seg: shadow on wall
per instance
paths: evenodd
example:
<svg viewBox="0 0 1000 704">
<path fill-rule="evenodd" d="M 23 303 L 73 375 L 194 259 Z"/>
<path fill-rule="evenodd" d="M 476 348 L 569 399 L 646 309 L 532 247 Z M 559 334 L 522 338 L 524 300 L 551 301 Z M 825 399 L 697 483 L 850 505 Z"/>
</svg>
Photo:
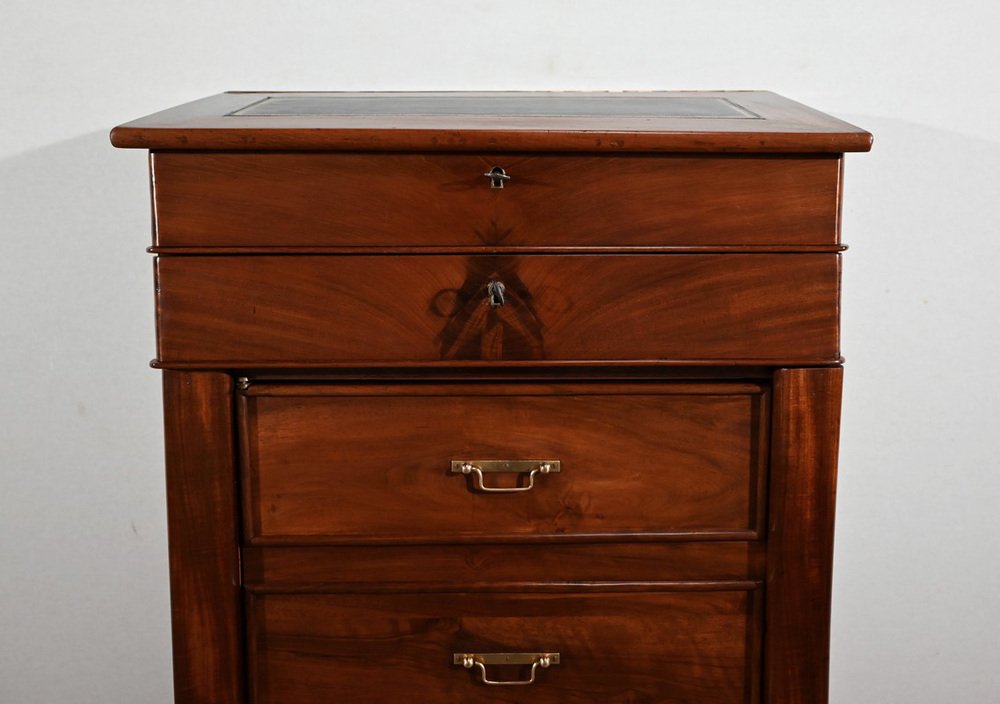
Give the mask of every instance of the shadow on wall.
<svg viewBox="0 0 1000 704">
<path fill-rule="evenodd" d="M 844 310 L 843 349 L 847 360 L 838 506 L 833 621 L 832 702 L 997 702 L 996 631 L 1000 626 L 1000 603 L 996 598 L 1000 561 L 982 556 L 1000 554 L 994 497 L 1000 496 L 1000 406 L 998 402 L 1000 343 L 1000 276 L 995 275 L 1000 254 L 1000 144 L 900 120 L 856 116 L 856 120 L 876 135 L 873 153 L 846 159 L 844 237 L 851 248 L 844 259 Z"/>
<path fill-rule="evenodd" d="M 24 442 L 28 451 L 52 453 L 60 449 L 59 434 L 49 432 L 54 424 L 88 412 L 88 406 L 99 401 L 119 410 L 128 403 L 129 389 L 113 380 L 134 379 L 136 371 L 149 380 L 145 364 L 154 352 L 153 337 L 150 257 L 143 251 L 149 243 L 149 198 L 144 154 L 111 149 L 106 133 L 94 133 L 0 160 L 0 210 L 3 214 L 0 262 L 0 298 L 7 303 L 0 338 L 0 353 L 7 368 L 16 368 L 19 373 L 0 375 L 0 390 L 5 398 L 19 398 L 16 416 L 3 418 L 0 427 L 21 426 L 4 452 Z M 125 418 L 112 429 L 116 437 L 138 418 Z M 70 408 L 69 418 L 60 418 L 60 409 Z"/>
<path fill-rule="evenodd" d="M 0 282 L 5 300 L 18 300 L 18 307 L 6 320 L 1 343 L 6 358 L 54 370 L 70 367 L 87 360 L 98 365 L 126 361 L 126 347 L 139 348 L 144 356 L 150 356 L 152 330 L 148 320 L 124 329 L 122 324 L 150 311 L 148 257 L 142 252 L 149 243 L 149 200 L 143 153 L 118 151 L 110 147 L 106 133 L 97 132 L 0 160 L 0 210 L 3 214 L 2 256 L 0 260 Z M 95 359 L 90 353 L 111 355 L 108 359 Z"/>
<path fill-rule="evenodd" d="M 146 363 L 154 355 L 151 262 L 144 250 L 149 243 L 149 201 L 144 154 L 114 150 L 103 131 L 0 159 L 0 388 L 0 618 L 5 636 L 0 639 L 0 702 L 54 702 L 171 701 L 171 690 L 159 379 Z"/>
<path fill-rule="evenodd" d="M 877 136 L 871 155 L 848 155 L 845 173 L 844 241 L 852 247 L 844 259 L 844 326 L 842 346 L 849 365 L 857 372 L 870 368 L 873 383 L 852 385 L 848 389 L 855 398 L 872 395 L 850 418 L 881 418 L 879 423 L 856 428 L 859 433 L 875 426 L 885 432 L 884 404 L 901 404 L 889 421 L 905 444 L 890 450 L 884 439 L 875 449 L 891 460 L 896 450 L 913 451 L 913 430 L 925 425 L 939 435 L 943 422 L 954 422 L 956 431 L 970 418 L 943 411 L 935 394 L 952 393 L 964 399 L 982 398 L 988 391 L 968 373 L 971 368 L 993 367 L 1000 350 L 1000 330 L 995 323 L 1000 284 L 994 265 L 1000 252 L 1000 208 L 996 207 L 1000 184 L 1000 144 L 897 120 L 857 118 Z M 949 385 L 930 392 L 911 382 L 914 378 L 940 382 L 950 376 Z"/>
</svg>

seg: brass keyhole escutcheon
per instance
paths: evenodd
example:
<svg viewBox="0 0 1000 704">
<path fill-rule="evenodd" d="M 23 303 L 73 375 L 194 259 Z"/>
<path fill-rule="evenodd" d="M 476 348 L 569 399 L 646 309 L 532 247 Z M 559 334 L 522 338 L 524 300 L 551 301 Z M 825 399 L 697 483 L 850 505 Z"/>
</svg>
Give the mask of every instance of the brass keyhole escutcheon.
<svg viewBox="0 0 1000 704">
<path fill-rule="evenodd" d="M 487 285 L 486 291 L 490 306 L 494 308 L 505 306 L 505 295 L 506 288 L 502 281 L 496 280 L 490 280 Z"/>
<path fill-rule="evenodd" d="M 495 166 L 483 175 L 490 179 L 490 187 L 493 189 L 503 189 L 505 181 L 511 180 L 511 176 L 507 174 L 501 166 Z"/>
</svg>

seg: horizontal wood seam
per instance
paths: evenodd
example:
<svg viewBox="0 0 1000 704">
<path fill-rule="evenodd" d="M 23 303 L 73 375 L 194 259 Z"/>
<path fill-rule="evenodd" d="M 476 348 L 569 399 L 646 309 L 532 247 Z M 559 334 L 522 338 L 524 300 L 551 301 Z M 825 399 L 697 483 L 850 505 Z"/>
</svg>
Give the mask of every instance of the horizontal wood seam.
<svg viewBox="0 0 1000 704">
<path fill-rule="evenodd" d="M 611 533 L 541 534 L 519 535 L 503 534 L 451 535 L 443 537 L 431 535 L 389 536 L 382 537 L 356 534 L 333 536 L 274 535 L 249 537 L 244 543 L 252 547 L 282 546 L 348 546 L 477 545 L 591 543 L 620 542 L 682 542 L 721 541 L 756 541 L 762 538 L 757 531 L 750 529 L 730 530 L 651 531 L 645 532 L 626 531 Z"/>
<path fill-rule="evenodd" d="M 516 360 L 488 362 L 482 361 L 380 362 L 368 360 L 343 361 L 301 360 L 290 362 L 231 360 L 172 360 L 154 359 L 150 361 L 150 366 L 156 369 L 191 370 L 258 370 L 281 369 L 332 369 L 344 370 L 374 368 L 401 370 L 451 369 L 464 370 L 481 368 L 485 369 L 558 368 L 581 368 L 589 366 L 614 367 L 679 367 L 688 366 L 711 367 L 826 367 L 841 365 L 845 359 L 839 356 L 835 358 L 819 359 L 730 359 L 626 360 L 554 360 L 550 361 L 528 360 Z"/>
<path fill-rule="evenodd" d="M 490 247 L 461 245 L 405 246 L 287 246 L 264 247 L 246 246 L 149 246 L 146 252 L 162 256 L 265 255 L 301 255 L 305 254 L 387 256 L 403 254 L 410 255 L 435 255 L 450 254 L 497 255 L 524 254 L 528 255 L 567 254 L 696 254 L 719 253 L 761 254 L 841 253 L 847 250 L 849 246 L 842 244 L 789 245 L 674 245 L 622 246 L 609 245 L 577 246 L 539 245 L 526 246 Z"/>
<path fill-rule="evenodd" d="M 679 580 L 675 581 L 574 581 L 556 582 L 497 582 L 465 584 L 408 582 L 391 583 L 316 583 L 296 585 L 277 585 L 247 584 L 243 586 L 251 594 L 363 593 L 460 593 L 464 592 L 507 593 L 512 591 L 535 592 L 591 591 L 595 592 L 668 591 L 755 591 L 763 585 L 762 580 Z"/>
<path fill-rule="evenodd" d="M 725 383 L 672 381 L 661 384 L 645 381 L 639 384 L 607 382 L 595 385 L 561 381 L 511 383 L 506 380 L 499 384 L 481 383 L 467 384 L 460 381 L 451 383 L 436 380 L 422 383 L 418 381 L 407 384 L 372 384 L 333 383 L 321 384 L 294 382 L 275 384 L 255 384 L 240 392 L 247 396 L 286 397 L 352 397 L 467 396 L 574 396 L 742 396 L 763 394 L 767 387 L 760 384 L 734 382 L 730 384 Z"/>
</svg>

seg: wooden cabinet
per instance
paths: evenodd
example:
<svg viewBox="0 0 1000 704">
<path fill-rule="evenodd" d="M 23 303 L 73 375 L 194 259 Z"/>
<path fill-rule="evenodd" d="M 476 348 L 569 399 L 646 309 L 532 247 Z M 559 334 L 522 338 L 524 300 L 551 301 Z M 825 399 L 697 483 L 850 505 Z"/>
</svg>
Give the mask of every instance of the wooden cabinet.
<svg viewBox="0 0 1000 704">
<path fill-rule="evenodd" d="M 114 145 L 151 150 L 158 368 L 163 370 L 176 700 L 182 704 L 306 704 L 335 701 L 378 704 L 406 697 L 430 704 L 487 702 L 823 704 L 826 700 L 831 566 L 841 371 L 839 342 L 840 220 L 843 154 L 870 148 L 869 133 L 768 92 L 724 93 L 366 93 L 221 94 L 114 129 Z"/>
</svg>

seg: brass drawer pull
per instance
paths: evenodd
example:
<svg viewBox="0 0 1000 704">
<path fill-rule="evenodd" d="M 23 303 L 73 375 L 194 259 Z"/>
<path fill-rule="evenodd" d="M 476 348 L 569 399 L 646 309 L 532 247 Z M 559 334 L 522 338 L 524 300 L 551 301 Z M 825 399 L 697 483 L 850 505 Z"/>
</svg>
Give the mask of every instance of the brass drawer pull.
<svg viewBox="0 0 1000 704">
<path fill-rule="evenodd" d="M 561 472 L 561 460 L 452 460 L 451 465 L 451 472 L 466 475 L 475 474 L 474 485 L 477 490 L 489 493 L 510 493 L 530 491 L 534 486 L 535 476 L 539 474 L 543 475 Z M 528 486 L 512 487 L 489 487 L 485 485 L 484 473 L 528 473 Z"/>
<path fill-rule="evenodd" d="M 475 667 L 479 669 L 483 684 L 500 686 L 511 685 L 528 685 L 535 682 L 538 667 L 545 668 L 560 663 L 560 653 L 546 652 L 543 653 L 454 653 L 453 658 L 453 664 L 459 664 L 468 669 Z M 531 664 L 530 679 L 507 681 L 490 680 L 487 675 L 486 666 L 491 665 L 528 665 Z"/>
</svg>

